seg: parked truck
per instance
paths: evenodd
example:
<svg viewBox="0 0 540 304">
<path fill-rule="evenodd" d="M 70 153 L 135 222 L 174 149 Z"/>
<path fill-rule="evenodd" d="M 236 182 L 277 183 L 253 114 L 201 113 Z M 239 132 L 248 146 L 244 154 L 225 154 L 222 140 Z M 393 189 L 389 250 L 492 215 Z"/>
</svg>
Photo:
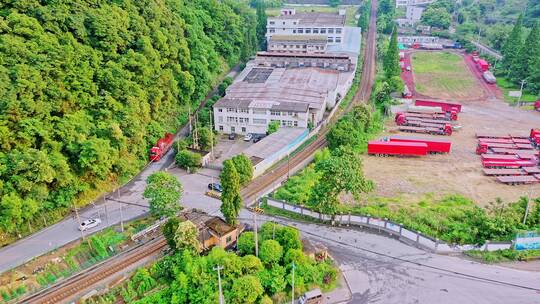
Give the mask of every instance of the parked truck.
<svg viewBox="0 0 540 304">
<path fill-rule="evenodd" d="M 540 100 L 537 100 L 534 104 L 534 108 L 535 110 L 540 112 Z"/>
<path fill-rule="evenodd" d="M 447 124 L 441 127 L 435 127 L 426 125 L 412 126 L 399 126 L 398 129 L 403 132 L 420 133 L 438 135 L 444 135 L 448 136 L 452 135 L 453 131 L 453 127 L 449 124 Z"/>
<path fill-rule="evenodd" d="M 415 106 L 432 107 L 438 107 L 442 109 L 442 111 L 446 112 L 450 112 L 454 111 L 458 113 L 462 111 L 462 106 L 461 104 L 448 102 L 441 101 L 425 100 L 418 99 L 416 100 L 415 101 Z"/>
<path fill-rule="evenodd" d="M 484 72 L 488 71 L 489 69 L 489 63 L 483 59 L 479 59 L 476 63 L 476 65 L 479 71 Z"/>
<path fill-rule="evenodd" d="M 483 79 L 488 83 L 491 84 L 495 84 L 496 82 L 496 78 L 491 71 L 484 71 L 482 74 Z"/>
<path fill-rule="evenodd" d="M 391 155 L 396 156 L 422 156 L 428 154 L 428 146 L 426 143 L 410 142 L 404 142 L 382 141 L 369 141 L 368 144 L 368 154 L 372 155 L 381 156 L 387 156 Z"/>
<path fill-rule="evenodd" d="M 172 146 L 174 139 L 174 134 L 168 133 L 166 133 L 164 137 L 158 140 L 155 146 L 150 149 L 150 161 L 158 162 L 170 149 Z"/>
<path fill-rule="evenodd" d="M 390 142 L 403 142 L 424 143 L 428 146 L 428 153 L 434 154 L 435 153 L 449 153 L 451 149 L 451 142 L 448 140 L 436 138 L 418 137 L 412 137 L 396 135 L 389 138 Z"/>
</svg>

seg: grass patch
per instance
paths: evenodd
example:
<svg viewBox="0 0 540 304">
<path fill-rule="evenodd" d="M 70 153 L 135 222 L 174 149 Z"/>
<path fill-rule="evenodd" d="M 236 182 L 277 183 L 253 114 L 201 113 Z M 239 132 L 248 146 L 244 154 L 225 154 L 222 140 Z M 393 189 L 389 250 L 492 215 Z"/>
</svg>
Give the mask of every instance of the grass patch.
<svg viewBox="0 0 540 304">
<path fill-rule="evenodd" d="M 468 256 L 486 263 L 497 263 L 517 261 L 527 261 L 532 259 L 536 259 L 540 258 L 540 250 L 528 250 L 518 251 L 511 249 L 505 249 L 503 250 L 491 251 L 487 251 L 471 250 L 464 253 Z"/>
<path fill-rule="evenodd" d="M 464 63 L 461 56 L 448 52 L 415 52 L 412 57 L 412 65 L 415 78 L 416 88 L 418 92 L 430 96 L 452 98 L 467 97 L 478 91 L 476 82 Z"/>
<path fill-rule="evenodd" d="M 497 76 L 497 86 L 503 91 L 503 95 L 506 102 L 513 104 L 517 102 L 518 98 L 509 96 L 509 91 L 519 91 L 520 87 L 502 76 Z M 524 90 L 523 93 L 521 100 L 524 102 L 533 102 L 537 100 L 538 96 Z"/>
<path fill-rule="evenodd" d="M 330 13 L 337 13 L 339 9 L 346 9 L 346 26 L 357 26 L 357 20 L 355 19 L 359 6 L 356 5 L 352 6 L 341 6 L 337 7 L 323 6 L 311 5 L 313 6 L 294 6 L 297 12 L 307 12 Z M 279 16 L 281 8 L 267 8 L 266 12 L 269 17 L 274 17 Z"/>
</svg>

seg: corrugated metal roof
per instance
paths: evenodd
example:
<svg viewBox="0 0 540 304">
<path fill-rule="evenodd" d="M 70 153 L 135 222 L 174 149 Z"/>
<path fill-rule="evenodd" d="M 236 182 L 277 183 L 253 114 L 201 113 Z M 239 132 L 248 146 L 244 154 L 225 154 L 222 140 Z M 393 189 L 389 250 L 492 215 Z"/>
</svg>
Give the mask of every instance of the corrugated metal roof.
<svg viewBox="0 0 540 304">
<path fill-rule="evenodd" d="M 283 15 L 275 17 L 269 17 L 268 20 L 298 20 L 298 25 L 301 26 L 337 26 L 337 27 L 345 25 L 345 15 L 340 15 L 337 13 L 332 13 L 310 12 L 306 13 L 300 12 L 290 15 Z"/>
</svg>

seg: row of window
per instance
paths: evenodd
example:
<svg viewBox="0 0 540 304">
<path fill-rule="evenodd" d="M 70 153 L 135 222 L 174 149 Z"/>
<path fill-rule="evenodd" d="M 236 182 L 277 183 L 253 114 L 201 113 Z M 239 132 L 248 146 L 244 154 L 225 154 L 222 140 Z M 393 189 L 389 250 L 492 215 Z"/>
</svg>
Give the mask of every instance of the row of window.
<svg viewBox="0 0 540 304">
<path fill-rule="evenodd" d="M 306 49 L 307 47 L 307 45 L 273 45 L 273 48 L 292 49 Z M 312 46 L 313 49 L 318 50 L 324 50 L 324 47 L 320 46 Z"/>
<path fill-rule="evenodd" d="M 277 116 L 285 116 L 289 115 L 290 116 L 294 116 L 296 112 L 291 112 L 270 110 L 270 115 Z M 226 112 L 231 113 L 250 113 L 249 109 L 244 109 L 228 108 L 227 107 Z M 252 109 L 252 113 L 254 114 L 265 115 L 267 114 L 267 110 L 263 109 Z M 223 108 L 218 108 L 217 111 L 221 113 L 222 111 L 223 113 Z"/>
<path fill-rule="evenodd" d="M 272 122 L 276 121 L 282 125 L 280 126 L 289 127 L 293 127 L 291 126 L 298 127 L 298 121 L 282 120 L 277 120 L 271 119 L 271 123 Z"/>
<path fill-rule="evenodd" d="M 230 117 L 228 116 L 226 120 L 229 123 L 238 123 L 245 124 L 249 123 L 249 118 L 239 117 Z M 220 116 L 218 118 L 218 123 L 222 123 L 223 122 L 223 118 L 224 117 Z"/>
<path fill-rule="evenodd" d="M 327 28 L 329 29 L 323 28 L 299 28 L 297 29 L 293 29 L 293 33 L 296 34 L 335 34 L 341 34 L 343 29 L 339 28 L 335 28 L 335 32 L 333 28 Z M 276 28 L 268 28 L 269 33 L 275 33 Z M 287 30 L 284 28 L 282 28 L 282 32 L 283 31 Z"/>
<path fill-rule="evenodd" d="M 227 123 L 242 124 L 248 124 L 249 122 L 249 118 L 235 117 L 226 117 L 226 121 Z M 284 126 L 293 127 L 291 126 L 297 127 L 298 125 L 298 121 L 284 120 L 280 120 L 270 119 L 271 122 L 275 121 L 279 122 L 282 126 Z M 267 120 L 266 119 L 262 119 L 254 118 L 253 120 L 253 124 L 265 125 L 267 124 Z M 218 123 L 223 123 L 223 117 L 219 115 L 218 119 Z"/>
<path fill-rule="evenodd" d="M 223 132 L 224 131 L 224 127 L 221 125 L 218 126 L 219 131 Z M 232 133 L 236 132 L 236 128 L 233 126 L 231 126 L 231 131 Z M 241 131 L 242 133 L 246 133 L 246 127 L 241 127 Z"/>
</svg>

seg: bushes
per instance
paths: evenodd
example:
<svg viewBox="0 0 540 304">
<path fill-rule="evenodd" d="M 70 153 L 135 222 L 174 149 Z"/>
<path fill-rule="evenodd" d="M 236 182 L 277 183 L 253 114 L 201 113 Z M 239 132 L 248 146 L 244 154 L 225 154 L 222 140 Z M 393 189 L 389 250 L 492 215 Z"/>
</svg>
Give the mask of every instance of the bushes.
<svg viewBox="0 0 540 304">
<path fill-rule="evenodd" d="M 202 157 L 199 153 L 188 151 L 190 150 L 182 150 L 176 154 L 175 159 L 176 164 L 180 167 L 191 171 L 192 172 L 196 171 L 196 170 L 202 166 Z"/>
<path fill-rule="evenodd" d="M 271 121 L 268 126 L 268 128 L 267 133 L 270 134 L 277 132 L 280 126 L 280 125 L 279 121 Z"/>
</svg>

